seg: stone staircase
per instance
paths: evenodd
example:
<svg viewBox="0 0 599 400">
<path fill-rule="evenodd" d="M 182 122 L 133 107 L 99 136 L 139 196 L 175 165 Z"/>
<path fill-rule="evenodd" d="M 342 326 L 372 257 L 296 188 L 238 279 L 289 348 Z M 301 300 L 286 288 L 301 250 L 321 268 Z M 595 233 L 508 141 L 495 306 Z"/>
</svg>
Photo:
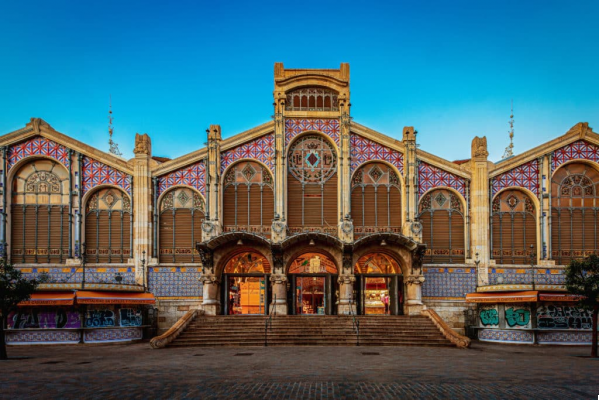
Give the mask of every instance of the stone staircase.
<svg viewBox="0 0 599 400">
<path fill-rule="evenodd" d="M 266 339 L 268 346 L 357 346 L 357 336 L 350 316 L 275 316 L 267 332 Z M 206 316 L 202 315 L 195 318 L 179 336 L 167 346 L 173 347 L 196 346 L 214 347 L 221 346 L 264 346 L 266 316 Z M 424 316 L 358 316 L 360 327 L 359 341 L 361 346 L 454 346 L 440 331 L 430 319 Z"/>
</svg>

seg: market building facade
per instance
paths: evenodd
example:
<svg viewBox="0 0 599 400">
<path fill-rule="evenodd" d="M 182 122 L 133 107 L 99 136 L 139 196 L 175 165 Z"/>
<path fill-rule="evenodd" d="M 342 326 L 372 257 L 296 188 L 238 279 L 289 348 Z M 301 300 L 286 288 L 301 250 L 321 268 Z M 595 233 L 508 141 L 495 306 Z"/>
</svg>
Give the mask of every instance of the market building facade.
<svg viewBox="0 0 599 400">
<path fill-rule="evenodd" d="M 2 220 L 0 234 L 1 254 L 28 275 L 47 278 L 35 297 L 11 318 L 9 340 L 13 343 L 75 342 L 79 336 L 98 341 L 139 339 L 149 313 L 156 317 L 161 331 L 169 329 L 187 310 L 200 307 L 206 314 L 267 314 L 275 308 L 277 315 L 418 314 L 426 307 L 434 308 L 455 330 L 473 329 L 480 340 L 526 343 L 590 343 L 590 315 L 578 309 L 564 287 L 564 268 L 570 260 L 599 252 L 597 225 L 599 170 L 599 138 L 586 123 L 579 123 L 563 135 L 524 153 L 495 163 L 489 161 L 485 137 L 472 139 L 470 159 L 452 163 L 417 147 L 417 131 L 407 125 L 400 141 L 358 124 L 351 118 L 349 64 L 341 64 L 339 69 L 286 69 L 279 62 L 275 66 L 274 115 L 270 122 L 223 140 L 220 125 L 209 126 L 207 146 L 173 160 L 153 156 L 149 135 L 136 135 L 133 159 L 127 160 L 91 147 L 58 132 L 42 119 L 33 119 L 22 129 L 0 136 L 2 152 Z"/>
</svg>

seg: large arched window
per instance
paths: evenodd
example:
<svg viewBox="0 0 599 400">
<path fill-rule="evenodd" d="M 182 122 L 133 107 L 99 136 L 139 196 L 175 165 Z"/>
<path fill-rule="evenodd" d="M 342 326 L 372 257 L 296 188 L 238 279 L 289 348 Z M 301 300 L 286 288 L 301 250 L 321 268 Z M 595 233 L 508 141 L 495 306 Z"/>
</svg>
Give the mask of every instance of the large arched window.
<svg viewBox="0 0 599 400">
<path fill-rule="evenodd" d="M 598 233 L 598 219 L 597 208 L 599 204 L 597 184 L 599 184 L 599 173 L 593 168 L 583 163 L 574 163 L 563 166 L 554 173 L 552 180 L 552 194 L 551 203 L 552 207 L 551 234 L 552 258 L 559 264 L 568 264 L 571 260 L 581 258 L 591 254 L 599 254 Z"/>
<path fill-rule="evenodd" d="M 422 225 L 422 241 L 428 245 L 424 259 L 424 263 L 465 263 L 465 257 L 464 217 L 462 205 L 457 195 L 450 191 L 445 189 L 437 189 L 424 195 L 420 201 L 419 210 L 419 218 Z"/>
<path fill-rule="evenodd" d="M 536 214 L 535 207 L 530 197 L 521 191 L 517 190 L 506 190 L 498 195 L 493 201 L 492 206 L 491 218 L 492 230 L 492 258 L 499 264 L 526 264 L 530 263 L 531 250 L 529 245 L 533 245 L 536 249 Z"/>
<path fill-rule="evenodd" d="M 352 179 L 351 208 L 355 235 L 358 236 L 374 232 L 389 231 L 401 233 L 401 193 L 399 177 L 391 167 L 382 163 L 371 163 L 362 167 L 355 172 Z"/>
<path fill-rule="evenodd" d="M 202 231 L 201 227 L 204 216 L 205 204 L 201 196 L 193 190 L 188 188 L 178 187 L 166 193 L 160 201 L 159 232 L 159 263 L 174 263 L 199 262 L 199 257 L 194 244 L 202 240 Z"/>
<path fill-rule="evenodd" d="M 287 199 L 288 215 L 288 224 L 292 233 L 308 230 L 318 230 L 333 234 L 337 233 L 338 216 L 337 211 L 338 188 L 337 175 L 337 154 L 332 144 L 320 135 L 309 134 L 301 137 L 292 144 L 289 150 L 288 163 L 288 195 Z"/>
<path fill-rule="evenodd" d="M 297 111 L 338 111 L 338 93 L 335 91 L 327 88 L 309 87 L 304 87 L 287 92 L 286 106 L 286 110 Z"/>
<path fill-rule="evenodd" d="M 87 262 L 104 263 L 125 263 L 131 255 L 131 202 L 128 196 L 121 190 L 114 188 L 107 188 L 96 191 L 87 202 L 85 218 L 85 253 Z"/>
<path fill-rule="evenodd" d="M 48 160 L 37 160 L 22 167 L 14 177 L 12 186 L 11 227 L 11 249 L 13 263 L 62 263 L 68 256 L 69 242 L 68 171 L 58 163 Z"/>
<path fill-rule="evenodd" d="M 226 174 L 224 182 L 223 209 L 223 223 L 225 231 L 246 231 L 259 234 L 270 235 L 270 228 L 274 213 L 274 203 L 273 178 L 269 171 L 258 163 L 249 161 L 242 161 L 232 166 Z"/>
</svg>

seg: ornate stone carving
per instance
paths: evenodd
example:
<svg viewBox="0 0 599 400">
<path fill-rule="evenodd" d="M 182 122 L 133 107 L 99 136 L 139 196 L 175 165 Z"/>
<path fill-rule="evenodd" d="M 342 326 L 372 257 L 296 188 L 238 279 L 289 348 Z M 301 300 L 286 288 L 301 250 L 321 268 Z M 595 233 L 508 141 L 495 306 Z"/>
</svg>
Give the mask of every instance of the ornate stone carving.
<svg viewBox="0 0 599 400">
<path fill-rule="evenodd" d="M 213 264 L 213 252 L 209 249 L 205 247 L 200 247 L 199 245 L 198 251 L 202 263 L 203 269 L 202 278 L 205 274 L 207 276 L 214 273 Z"/>
<path fill-rule="evenodd" d="M 213 274 L 202 274 L 199 280 L 202 284 L 216 284 L 220 283 L 220 280 Z"/>
<path fill-rule="evenodd" d="M 422 275 L 411 275 L 407 277 L 406 282 L 409 285 L 421 285 L 424 283 L 425 279 L 426 278 Z"/>
<path fill-rule="evenodd" d="M 272 224 L 272 229 L 275 233 L 280 234 L 284 232 L 286 228 L 286 226 L 284 222 L 280 221 L 274 221 Z"/>
<path fill-rule="evenodd" d="M 142 134 L 136 133 L 135 141 L 134 154 L 152 155 L 151 154 L 151 140 L 147 133 Z"/>
<path fill-rule="evenodd" d="M 417 248 L 412 251 L 412 273 L 416 270 L 420 271 L 422 268 L 423 259 L 425 254 L 426 248 L 423 246 L 418 246 Z"/>
<path fill-rule="evenodd" d="M 473 159 L 474 158 L 487 158 L 489 154 L 487 150 L 487 141 L 486 136 L 481 137 L 480 139 L 477 135 L 473 140 L 471 150 Z"/>
<path fill-rule="evenodd" d="M 355 275 L 339 275 L 338 279 L 338 283 L 341 284 L 349 284 L 353 285 L 353 284 L 356 280 L 356 279 Z"/>
<path fill-rule="evenodd" d="M 285 274 L 281 274 L 277 273 L 278 274 L 272 274 L 269 279 L 271 283 L 280 284 L 287 282 L 287 277 Z"/>
</svg>

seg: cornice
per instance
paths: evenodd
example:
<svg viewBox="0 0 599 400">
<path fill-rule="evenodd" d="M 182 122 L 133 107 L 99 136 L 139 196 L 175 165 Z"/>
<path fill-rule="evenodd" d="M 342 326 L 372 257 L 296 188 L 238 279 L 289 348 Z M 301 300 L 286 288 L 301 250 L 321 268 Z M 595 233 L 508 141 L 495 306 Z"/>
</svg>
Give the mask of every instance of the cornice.
<svg viewBox="0 0 599 400">
<path fill-rule="evenodd" d="M 92 158 L 105 164 L 116 168 L 128 174 L 133 174 L 133 170 L 126 160 L 95 148 L 62 133 L 57 131 L 40 118 L 39 123 L 35 124 L 29 123 L 23 128 L 9 133 L 0 137 L 0 146 L 6 146 L 29 139 L 36 136 L 41 136 L 51 140 L 81 154 Z"/>
<path fill-rule="evenodd" d="M 350 131 L 360 135 L 377 142 L 395 150 L 405 153 L 405 146 L 402 141 L 398 140 L 379 132 L 360 124 L 352 121 L 350 127 Z"/>
<path fill-rule="evenodd" d="M 221 149 L 221 153 L 228 150 L 260 137 L 270 133 L 274 133 L 275 125 L 274 121 L 270 121 L 263 124 L 243 132 L 237 134 L 221 141 L 220 147 Z"/>
<path fill-rule="evenodd" d="M 192 152 L 176 158 L 157 165 L 151 168 L 151 172 L 153 176 L 160 176 L 166 174 L 202 160 L 207 157 L 207 147 L 202 148 Z"/>
<path fill-rule="evenodd" d="M 425 162 L 429 164 L 466 179 L 471 180 L 471 171 L 462 169 L 461 166 L 452 162 L 427 152 L 419 149 L 416 149 L 416 155 L 417 159 Z"/>
<path fill-rule="evenodd" d="M 494 164 L 494 170 L 489 174 L 489 178 L 495 177 L 509 171 L 514 168 L 550 153 L 560 148 L 579 140 L 584 140 L 588 142 L 599 146 L 599 135 L 593 132 L 591 128 L 584 130 L 580 129 L 582 124 L 581 122 L 572 127 L 569 131 L 559 137 L 533 148 L 525 152 L 510 158 L 504 161 L 500 161 Z"/>
</svg>

